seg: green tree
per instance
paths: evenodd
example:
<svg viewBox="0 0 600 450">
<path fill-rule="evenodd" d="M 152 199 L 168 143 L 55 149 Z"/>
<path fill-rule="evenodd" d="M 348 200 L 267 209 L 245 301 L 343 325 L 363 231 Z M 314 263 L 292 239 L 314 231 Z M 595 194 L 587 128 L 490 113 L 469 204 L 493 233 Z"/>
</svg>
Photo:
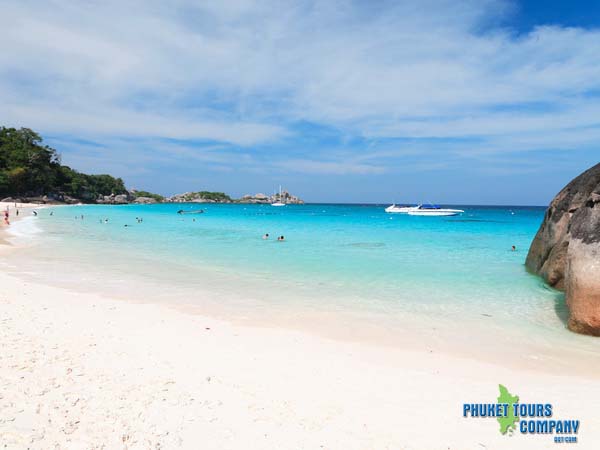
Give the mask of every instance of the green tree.
<svg viewBox="0 0 600 450">
<path fill-rule="evenodd" d="M 42 144 L 42 138 L 35 132 L 27 128 L 20 129 L 0 127 L 0 192 L 3 196 L 10 195 L 23 195 L 27 196 L 48 194 L 67 195 L 88 201 L 95 201 L 99 195 L 123 194 L 127 192 L 122 179 L 113 177 L 105 174 L 99 175 L 87 175 L 60 164 L 60 157 L 54 149 Z"/>
<path fill-rule="evenodd" d="M 145 197 L 152 198 L 159 202 L 163 201 L 164 199 L 163 195 L 156 194 L 146 191 L 135 191 L 135 196 L 138 197 Z"/>
<path fill-rule="evenodd" d="M 4 172 L 8 179 L 8 185 L 5 189 L 9 192 L 17 194 L 31 194 L 35 195 L 43 193 L 52 189 L 54 181 L 54 174 L 59 164 L 59 158 L 55 150 L 47 146 L 41 146 L 42 139 L 38 134 L 27 128 L 18 129 L 1 127 L 0 132 L 0 171 Z"/>
</svg>

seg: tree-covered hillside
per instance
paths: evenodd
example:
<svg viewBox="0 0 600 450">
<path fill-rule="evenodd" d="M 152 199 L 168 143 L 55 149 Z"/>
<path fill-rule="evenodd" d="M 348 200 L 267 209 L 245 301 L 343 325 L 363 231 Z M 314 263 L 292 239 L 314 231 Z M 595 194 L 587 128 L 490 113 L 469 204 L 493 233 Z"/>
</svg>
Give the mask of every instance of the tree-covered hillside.
<svg viewBox="0 0 600 450">
<path fill-rule="evenodd" d="M 89 202 L 95 201 L 99 195 L 123 194 L 127 192 L 122 179 L 113 177 L 109 175 L 87 175 L 60 164 L 60 157 L 55 150 L 42 143 L 42 138 L 32 130 L 25 128 L 20 129 L 0 127 L 0 198 L 11 196 L 16 197 L 32 197 L 46 195 L 52 195 L 59 197 L 66 195 Z"/>
<path fill-rule="evenodd" d="M 162 195 L 153 193 L 146 191 L 142 191 L 136 190 L 130 192 L 136 197 L 145 197 L 153 199 L 158 202 L 163 202 L 165 198 Z"/>
</svg>

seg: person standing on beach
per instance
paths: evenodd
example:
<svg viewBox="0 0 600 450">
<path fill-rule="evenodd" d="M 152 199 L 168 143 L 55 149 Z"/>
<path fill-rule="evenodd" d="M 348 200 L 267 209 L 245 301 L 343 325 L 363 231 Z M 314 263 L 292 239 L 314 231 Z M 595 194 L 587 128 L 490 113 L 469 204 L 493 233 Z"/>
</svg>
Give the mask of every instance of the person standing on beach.
<svg viewBox="0 0 600 450">
<path fill-rule="evenodd" d="M 4 212 L 4 221 L 6 225 L 10 225 L 9 218 L 9 214 L 8 207 Z"/>
</svg>

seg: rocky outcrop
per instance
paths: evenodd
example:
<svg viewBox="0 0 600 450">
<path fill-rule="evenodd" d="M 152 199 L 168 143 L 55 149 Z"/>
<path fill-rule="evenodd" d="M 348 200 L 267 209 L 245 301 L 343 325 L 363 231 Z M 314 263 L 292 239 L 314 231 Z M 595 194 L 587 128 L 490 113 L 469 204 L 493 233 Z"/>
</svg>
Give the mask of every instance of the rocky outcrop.
<svg viewBox="0 0 600 450">
<path fill-rule="evenodd" d="M 291 194 L 287 191 L 282 191 L 281 194 L 277 193 L 270 196 L 260 193 L 252 195 L 246 195 L 238 200 L 233 199 L 226 194 L 219 192 L 202 191 L 200 192 L 187 192 L 182 194 L 178 194 L 164 200 L 171 203 L 236 203 L 267 204 L 279 201 L 289 204 L 304 204 L 303 200 Z"/>
<path fill-rule="evenodd" d="M 175 195 L 166 199 L 165 202 L 176 203 L 231 203 L 232 199 L 227 195 L 220 192 L 216 192 L 203 191 L 199 192 L 188 192 L 180 194 Z"/>
<path fill-rule="evenodd" d="M 267 204 L 279 201 L 289 204 L 304 204 L 303 200 L 285 191 L 270 196 L 260 193 L 253 195 L 246 195 L 241 199 L 237 200 L 224 193 L 220 192 L 203 191 L 197 192 L 188 192 L 165 198 L 159 195 L 144 191 L 138 191 L 134 189 L 121 194 L 82 196 L 82 198 L 73 198 L 63 193 L 51 194 L 40 197 L 26 197 L 20 198 L 20 201 L 29 202 L 64 204 L 93 203 L 111 205 L 117 205 L 133 203 L 138 204 L 171 203 L 258 203 Z M 16 201 L 14 197 L 7 197 L 6 201 Z"/>
<path fill-rule="evenodd" d="M 245 195 L 237 202 L 241 203 L 245 203 L 262 204 L 272 203 L 280 201 L 287 204 L 302 204 L 305 202 L 298 197 L 291 194 L 287 191 L 281 191 L 281 195 L 278 193 L 268 196 L 262 193 L 258 193 L 253 195 Z"/>
<path fill-rule="evenodd" d="M 96 199 L 96 203 L 101 204 L 125 204 L 129 203 L 132 199 L 128 192 L 125 194 L 119 194 L 115 195 L 115 194 L 100 196 Z"/>
<path fill-rule="evenodd" d="M 243 196 L 239 201 L 241 203 L 252 203 L 250 204 L 259 203 L 269 203 L 269 196 L 266 195 L 262 193 L 256 193 L 258 194 L 250 195 L 248 194 Z"/>
<path fill-rule="evenodd" d="M 570 313 L 568 327 L 575 332 L 600 336 L 600 164 L 597 164 L 570 182 L 552 201 L 546 212 L 544 220 L 530 248 L 526 262 L 527 269 L 543 277 L 551 286 L 565 291 L 567 305 Z"/>
<path fill-rule="evenodd" d="M 141 204 L 152 204 L 157 203 L 157 200 L 154 198 L 142 196 L 139 196 L 135 198 L 132 203 Z"/>
<path fill-rule="evenodd" d="M 58 204 L 73 204 L 92 203 L 112 205 L 117 205 L 133 203 L 142 204 L 151 204 L 161 202 L 165 199 L 157 194 L 145 193 L 149 195 L 138 195 L 137 191 L 132 190 L 122 194 L 100 195 L 97 197 L 82 196 L 82 198 L 75 198 L 63 193 L 54 193 L 46 195 L 34 197 L 9 197 L 1 201 L 5 201 L 25 203 Z"/>
<path fill-rule="evenodd" d="M 60 194 L 52 194 L 40 196 L 8 197 L 0 200 L 2 202 L 33 203 L 42 204 L 54 204 L 58 205 L 65 204 L 79 204 L 83 202 L 80 199 L 74 198 L 64 194 L 58 193 Z"/>
</svg>

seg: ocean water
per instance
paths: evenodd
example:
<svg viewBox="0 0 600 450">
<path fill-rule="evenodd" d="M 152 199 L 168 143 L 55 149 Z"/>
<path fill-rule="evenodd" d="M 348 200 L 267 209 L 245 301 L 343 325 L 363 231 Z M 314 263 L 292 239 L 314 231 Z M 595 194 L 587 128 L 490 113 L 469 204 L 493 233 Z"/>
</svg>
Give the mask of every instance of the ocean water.
<svg viewBox="0 0 600 450">
<path fill-rule="evenodd" d="M 596 353 L 596 341 L 567 332 L 564 322 L 566 311 L 562 294 L 546 286 L 539 278 L 528 273 L 524 266 L 527 250 L 544 216 L 543 207 L 502 207 L 460 206 L 466 213 L 452 217 L 423 217 L 384 213 L 384 205 L 339 205 L 325 204 L 293 205 L 277 208 L 268 205 L 184 204 L 108 206 L 86 205 L 42 209 L 34 220 L 22 221 L 16 239 L 28 246 L 19 253 L 30 262 L 29 272 L 72 286 L 82 281 L 100 290 L 142 300 L 150 298 L 200 308 L 219 307 L 240 317 L 269 317 L 281 312 L 290 322 L 309 320 L 327 324 L 335 317 L 350 317 L 379 330 L 407 330 L 435 337 L 440 329 L 446 329 L 465 340 L 491 333 L 505 337 L 505 346 L 517 345 L 525 339 L 550 349 L 561 345 L 572 350 L 573 344 L 583 352 Z M 178 215 L 178 209 L 205 209 L 204 215 Z M 284 242 L 275 241 L 278 234 L 287 237 Z M 268 240 L 261 239 L 266 232 L 272 237 Z M 32 234 L 33 227 L 44 233 Z"/>
</svg>

